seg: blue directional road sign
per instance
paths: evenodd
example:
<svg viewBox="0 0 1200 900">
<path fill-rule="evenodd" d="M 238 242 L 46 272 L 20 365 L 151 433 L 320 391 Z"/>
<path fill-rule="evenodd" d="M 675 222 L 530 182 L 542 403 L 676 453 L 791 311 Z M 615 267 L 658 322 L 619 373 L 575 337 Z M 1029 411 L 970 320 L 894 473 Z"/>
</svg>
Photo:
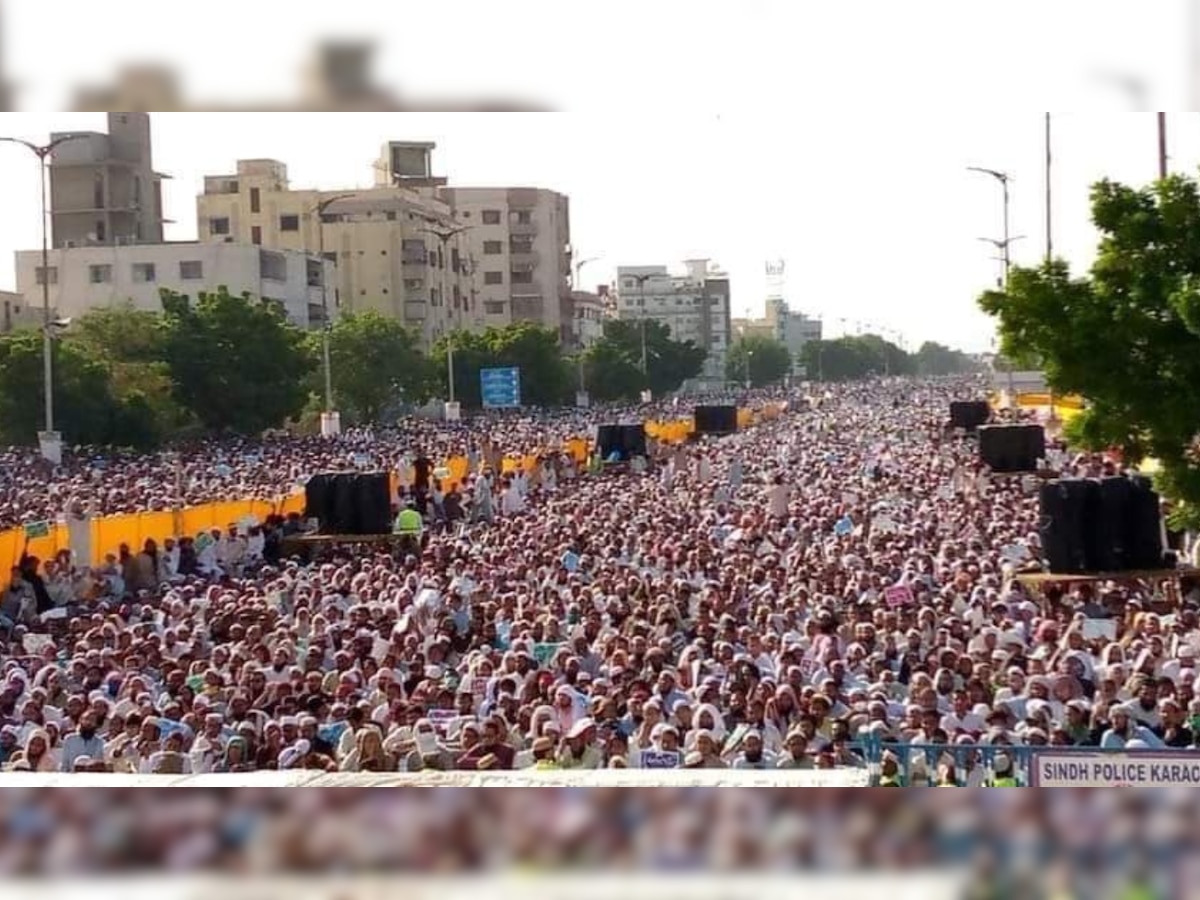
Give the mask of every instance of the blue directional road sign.
<svg viewBox="0 0 1200 900">
<path fill-rule="evenodd" d="M 482 369 L 480 372 L 482 405 L 486 408 L 514 408 L 521 406 L 520 391 L 520 370 L 516 367 Z"/>
</svg>

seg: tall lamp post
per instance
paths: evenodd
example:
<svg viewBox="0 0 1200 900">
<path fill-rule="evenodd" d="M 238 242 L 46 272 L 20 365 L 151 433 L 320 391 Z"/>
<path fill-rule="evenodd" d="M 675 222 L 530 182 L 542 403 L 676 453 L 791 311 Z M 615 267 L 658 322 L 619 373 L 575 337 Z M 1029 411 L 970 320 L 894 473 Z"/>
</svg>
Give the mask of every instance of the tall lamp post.
<svg viewBox="0 0 1200 900">
<path fill-rule="evenodd" d="M 352 198 L 353 194 L 342 194 L 324 199 L 311 210 L 317 219 L 318 241 L 318 252 L 321 268 L 322 310 L 322 362 L 324 386 L 324 411 L 321 417 L 322 437 L 334 437 L 340 434 L 340 416 L 334 407 L 331 364 L 331 329 L 332 325 L 328 299 L 328 280 L 326 276 L 325 265 L 324 217 L 328 208 L 336 202 Z"/>
<path fill-rule="evenodd" d="M 746 359 L 745 370 L 747 390 L 751 390 L 753 385 L 752 383 L 751 362 L 754 355 L 753 350 L 747 350 L 745 355 Z"/>
<path fill-rule="evenodd" d="M 992 241 L 1001 251 L 1001 259 L 1003 267 L 1003 289 L 1007 291 L 1011 266 L 1010 246 L 1015 239 L 1010 236 L 1010 198 L 1009 183 L 1012 177 L 1007 173 L 1002 171 L 979 167 L 968 167 L 968 170 L 992 177 L 1000 184 L 1002 190 L 1003 238 L 998 242 Z M 1010 401 L 1015 404 L 1016 398 L 1014 387 L 1014 378 L 1013 365 L 1010 359 L 1008 363 L 1008 382 Z"/>
<path fill-rule="evenodd" d="M 441 286 L 440 290 L 442 303 L 446 303 L 445 277 L 447 253 L 447 247 L 450 240 L 469 230 L 469 226 L 448 226 L 442 229 L 421 229 L 422 232 L 432 235 L 439 240 L 441 247 Z M 448 408 L 455 403 L 454 357 L 453 338 L 452 333 L 447 340 Z"/>
<path fill-rule="evenodd" d="M 43 146 L 18 138 L 0 137 L 0 142 L 10 143 L 25 147 L 38 158 L 40 170 L 40 206 L 42 233 L 41 252 L 41 280 L 43 307 L 43 354 L 44 430 L 38 437 L 43 457 L 54 464 L 61 463 L 61 436 L 54 427 L 53 380 L 53 344 L 56 328 L 50 313 L 49 286 L 50 278 L 49 257 L 48 192 L 48 160 L 57 147 L 72 140 L 81 139 L 87 136 L 79 134 L 65 134 L 53 139 Z"/>
<path fill-rule="evenodd" d="M 582 335 L 578 334 L 576 336 L 579 349 L 579 388 L 577 400 L 578 405 L 585 405 L 587 401 L 584 358 L 583 354 L 584 348 Z M 591 263 L 599 261 L 600 257 L 591 257 L 574 262 L 572 276 L 572 289 L 576 291 L 581 290 L 580 281 L 580 274 L 583 268 Z"/>
<path fill-rule="evenodd" d="M 646 321 L 647 314 L 645 304 L 645 282 L 656 276 L 650 273 L 631 276 L 638 282 L 639 290 L 640 309 L 641 369 L 644 377 L 647 391 L 649 389 Z"/>
</svg>

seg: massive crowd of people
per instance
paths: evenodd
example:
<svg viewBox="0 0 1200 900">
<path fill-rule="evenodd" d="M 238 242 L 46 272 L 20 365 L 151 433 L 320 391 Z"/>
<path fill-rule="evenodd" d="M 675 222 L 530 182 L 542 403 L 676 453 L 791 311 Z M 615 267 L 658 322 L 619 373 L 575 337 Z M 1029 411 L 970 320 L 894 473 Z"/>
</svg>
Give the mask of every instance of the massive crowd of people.
<svg viewBox="0 0 1200 900">
<path fill-rule="evenodd" d="M 417 423 L 344 436 L 185 447 L 157 456 L 76 455 L 54 470 L 13 449 L 0 458 L 0 520 L 18 524 L 85 507 L 97 514 L 290 491 L 316 472 L 347 466 L 404 470 L 417 458 L 466 454 L 472 471 L 451 502 L 435 486 L 417 499 L 428 518 L 421 546 L 341 545 L 293 555 L 273 531 L 223 535 L 182 564 L 178 546 L 135 548 L 109 566 L 91 572 L 67 554 L 35 571 L 17 569 L 0 600 L 0 764 L 9 772 L 237 773 L 268 769 L 344 772 L 659 767 L 757 769 L 866 767 L 866 742 L 883 745 L 882 784 L 1017 784 L 1020 749 L 1040 745 L 1193 749 L 1200 743 L 1200 698 L 1196 697 L 1200 594 L 1195 581 L 1087 584 L 1041 592 L 1015 578 L 1040 560 L 1037 476 L 994 477 L 979 463 L 977 446 L 945 429 L 949 400 L 979 396 L 978 382 L 893 379 L 773 395 L 789 403 L 784 414 L 728 437 L 653 448 L 644 464 L 576 466 L 554 452 L 526 476 L 494 472 L 496 455 L 557 448 L 613 411 Z M 1111 461 L 1054 451 L 1056 468 L 1068 474 L 1100 474 Z M 908 745 L 951 748 L 930 755 Z"/>
</svg>

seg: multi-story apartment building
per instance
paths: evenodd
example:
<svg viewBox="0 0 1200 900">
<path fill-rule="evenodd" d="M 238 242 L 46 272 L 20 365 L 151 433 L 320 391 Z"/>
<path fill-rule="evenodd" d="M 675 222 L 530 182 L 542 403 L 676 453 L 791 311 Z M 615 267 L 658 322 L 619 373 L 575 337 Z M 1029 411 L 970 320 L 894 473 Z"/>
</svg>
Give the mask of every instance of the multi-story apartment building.
<svg viewBox="0 0 1200 900">
<path fill-rule="evenodd" d="M 786 346 L 792 358 L 794 371 L 800 366 L 804 347 L 809 342 L 822 340 L 823 330 L 822 321 L 790 309 L 785 299 L 779 296 L 771 296 L 766 299 L 764 318 L 758 319 L 733 319 L 732 324 L 735 338 L 756 335 L 776 340 Z"/>
<path fill-rule="evenodd" d="M 577 290 L 570 293 L 570 309 L 572 325 L 572 346 L 582 349 L 589 347 L 603 336 L 603 324 L 608 312 L 606 304 L 607 298 L 607 286 L 601 285 L 596 293 Z"/>
<path fill-rule="evenodd" d="M 487 324 L 502 325 L 517 322 L 535 322 L 558 332 L 565 344 L 573 340 L 570 310 L 571 268 L 569 199 L 564 195 L 550 190 L 530 188 L 445 187 L 438 194 L 451 205 L 468 230 L 471 252 L 478 264 L 478 287 Z"/>
<path fill-rule="evenodd" d="M 59 145 L 49 159 L 51 242 L 53 247 L 64 247 L 163 242 L 162 175 L 155 172 L 152 165 L 150 122 L 147 113 L 111 112 L 108 116 L 108 133 L 72 132 L 76 137 Z"/>
<path fill-rule="evenodd" d="M 41 280 L 48 277 L 49 299 L 55 315 L 79 317 L 94 309 L 130 303 L 138 310 L 161 311 L 160 290 L 165 288 L 193 296 L 223 286 L 235 295 L 244 293 L 280 303 L 293 323 L 306 329 L 323 323 L 323 279 L 332 279 L 336 267 L 314 254 L 273 250 L 242 244 L 181 242 L 124 246 L 55 248 L 49 252 L 49 269 L 43 273 L 41 251 L 20 251 L 15 254 L 18 293 L 37 298 L 36 313 L 41 316 Z"/>
<path fill-rule="evenodd" d="M 635 321 L 645 318 L 666 324 L 673 340 L 689 341 L 706 350 L 708 355 L 699 380 L 709 385 L 725 382 L 725 360 L 731 337 L 730 282 L 726 274 L 712 267 L 707 259 L 685 261 L 686 275 L 671 275 L 666 266 L 618 267 L 617 316 Z"/>
<path fill-rule="evenodd" d="M 332 304 L 344 313 L 373 310 L 405 322 L 430 345 L 449 330 L 479 327 L 484 317 L 474 292 L 469 242 L 451 207 L 432 195 L 440 179 L 414 177 L 386 186 L 357 190 L 335 191 L 295 190 L 289 184 L 286 164 L 273 160 L 238 160 L 235 174 L 205 177 L 204 192 L 197 201 L 198 239 L 211 243 L 246 243 L 267 248 L 320 254 L 338 266 Z"/>
</svg>

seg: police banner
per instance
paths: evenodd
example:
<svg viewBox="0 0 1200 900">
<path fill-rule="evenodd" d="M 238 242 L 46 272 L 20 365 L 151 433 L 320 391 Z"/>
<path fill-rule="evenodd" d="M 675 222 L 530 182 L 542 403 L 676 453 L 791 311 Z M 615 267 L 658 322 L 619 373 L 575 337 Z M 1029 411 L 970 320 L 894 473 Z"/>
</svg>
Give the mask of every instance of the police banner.
<svg viewBox="0 0 1200 900">
<path fill-rule="evenodd" d="M 1200 752 L 1138 751 L 1133 753 L 1065 752 L 1046 751 L 1035 755 L 1030 773 L 1030 786 L 1042 787 L 1200 787 Z"/>
</svg>

